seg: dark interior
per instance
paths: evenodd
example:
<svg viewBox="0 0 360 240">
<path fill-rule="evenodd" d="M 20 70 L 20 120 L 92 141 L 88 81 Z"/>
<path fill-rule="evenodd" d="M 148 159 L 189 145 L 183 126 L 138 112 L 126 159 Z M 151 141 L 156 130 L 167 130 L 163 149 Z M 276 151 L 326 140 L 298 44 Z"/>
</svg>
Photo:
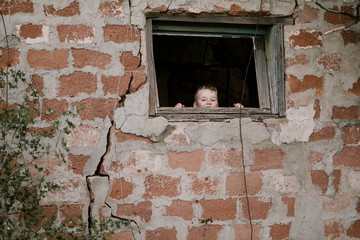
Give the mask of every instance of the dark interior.
<svg viewBox="0 0 360 240">
<path fill-rule="evenodd" d="M 259 107 L 255 69 L 254 58 L 252 53 L 253 43 L 252 39 L 243 37 L 239 38 L 222 37 L 177 36 L 167 35 L 153 35 L 153 47 L 160 106 L 161 107 L 174 107 L 179 101 L 187 107 L 193 107 L 194 94 L 199 86 L 205 83 L 211 83 L 217 87 L 218 93 L 219 107 L 232 107 L 234 103 L 240 102 L 246 107 Z"/>
</svg>

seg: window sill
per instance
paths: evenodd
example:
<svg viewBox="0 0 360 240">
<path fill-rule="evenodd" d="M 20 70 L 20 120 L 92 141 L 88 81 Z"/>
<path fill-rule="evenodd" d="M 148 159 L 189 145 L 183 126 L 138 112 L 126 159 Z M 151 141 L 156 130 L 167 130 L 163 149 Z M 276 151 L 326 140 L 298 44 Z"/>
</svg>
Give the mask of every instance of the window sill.
<svg viewBox="0 0 360 240">
<path fill-rule="evenodd" d="M 245 117 L 251 118 L 256 121 L 260 121 L 265 118 L 277 118 L 280 116 L 276 114 L 272 114 L 270 109 L 248 108 L 242 109 L 230 107 L 208 108 L 199 108 L 187 107 L 183 108 L 167 107 L 158 107 L 154 117 L 158 117 L 162 116 L 170 121 L 226 121 L 237 118 L 240 118 L 240 113 L 242 118 Z"/>
</svg>

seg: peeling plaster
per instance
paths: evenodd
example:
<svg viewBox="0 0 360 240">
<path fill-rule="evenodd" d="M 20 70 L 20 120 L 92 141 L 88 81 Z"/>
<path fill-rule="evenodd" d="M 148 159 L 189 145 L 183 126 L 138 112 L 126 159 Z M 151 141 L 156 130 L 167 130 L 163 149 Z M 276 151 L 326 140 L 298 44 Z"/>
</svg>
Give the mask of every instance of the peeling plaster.
<svg viewBox="0 0 360 240">
<path fill-rule="evenodd" d="M 294 142 L 304 142 L 308 141 L 309 137 L 312 133 L 315 126 L 315 123 L 313 118 L 315 114 L 314 105 L 312 104 L 305 107 L 297 107 L 291 108 L 286 111 L 287 120 L 280 123 L 278 127 L 273 128 L 270 126 L 268 126 L 268 130 L 270 131 L 272 135 L 271 139 L 273 143 L 279 145 L 283 143 L 287 143 L 288 144 Z M 264 121 L 267 125 L 271 121 Z"/>
</svg>

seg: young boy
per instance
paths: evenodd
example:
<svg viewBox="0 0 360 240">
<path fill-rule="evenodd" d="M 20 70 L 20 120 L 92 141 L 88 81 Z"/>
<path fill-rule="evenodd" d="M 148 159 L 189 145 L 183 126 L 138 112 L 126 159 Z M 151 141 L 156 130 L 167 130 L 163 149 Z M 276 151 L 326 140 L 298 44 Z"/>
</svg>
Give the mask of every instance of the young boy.
<svg viewBox="0 0 360 240">
<path fill-rule="evenodd" d="M 198 88 L 198 89 L 195 94 L 194 100 L 193 107 L 205 107 L 214 108 L 218 107 L 217 88 L 214 86 L 210 84 L 205 84 Z M 233 107 L 240 108 L 244 108 L 242 107 L 244 106 L 239 103 L 235 103 Z M 179 103 L 174 106 L 176 107 L 184 107 L 184 105 L 180 103 Z"/>
</svg>

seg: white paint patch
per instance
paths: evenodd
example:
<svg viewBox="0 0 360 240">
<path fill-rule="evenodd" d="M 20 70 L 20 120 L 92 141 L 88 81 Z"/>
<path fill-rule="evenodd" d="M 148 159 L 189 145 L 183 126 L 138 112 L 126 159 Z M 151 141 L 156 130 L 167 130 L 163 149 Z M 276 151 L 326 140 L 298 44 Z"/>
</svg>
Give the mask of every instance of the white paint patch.
<svg viewBox="0 0 360 240">
<path fill-rule="evenodd" d="M 279 145 L 283 143 L 290 143 L 298 141 L 304 141 L 304 142 L 308 141 L 309 137 L 312 133 L 315 126 L 314 120 L 313 118 L 315 114 L 315 110 L 313 108 L 313 104 L 312 104 L 305 107 L 291 108 L 287 110 L 286 114 L 287 118 L 287 121 L 279 124 L 279 128 L 272 132 L 272 136 L 271 139 L 273 143 Z"/>
</svg>

